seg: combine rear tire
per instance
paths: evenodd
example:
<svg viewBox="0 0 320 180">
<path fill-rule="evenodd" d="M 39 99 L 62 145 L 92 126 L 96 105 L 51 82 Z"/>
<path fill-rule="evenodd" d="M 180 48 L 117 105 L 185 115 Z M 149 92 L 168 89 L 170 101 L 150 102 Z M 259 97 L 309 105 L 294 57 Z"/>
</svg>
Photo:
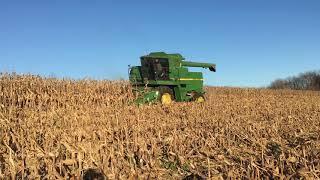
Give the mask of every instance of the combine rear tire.
<svg viewBox="0 0 320 180">
<path fill-rule="evenodd" d="M 196 94 L 193 98 L 194 101 L 198 103 L 202 103 L 205 102 L 205 99 L 203 95 L 201 94 Z"/>
</svg>

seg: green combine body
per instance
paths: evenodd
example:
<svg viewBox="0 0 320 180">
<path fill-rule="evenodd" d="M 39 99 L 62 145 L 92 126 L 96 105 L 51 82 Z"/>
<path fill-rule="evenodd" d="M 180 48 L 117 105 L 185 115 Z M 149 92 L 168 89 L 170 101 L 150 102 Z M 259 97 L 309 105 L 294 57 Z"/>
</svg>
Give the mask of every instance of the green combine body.
<svg viewBox="0 0 320 180">
<path fill-rule="evenodd" d="M 140 58 L 141 62 L 141 66 L 136 66 L 130 67 L 129 74 L 129 79 L 135 91 L 140 92 L 141 96 L 137 101 L 138 104 L 153 102 L 159 100 L 164 104 L 170 103 L 172 99 L 179 102 L 184 101 L 204 101 L 203 78 L 203 74 L 200 72 L 189 72 L 187 67 L 198 67 L 207 68 L 211 71 L 215 72 L 216 68 L 215 64 L 207 63 L 200 63 L 187 61 L 179 54 L 167 54 L 163 52 L 154 52 Z"/>
</svg>

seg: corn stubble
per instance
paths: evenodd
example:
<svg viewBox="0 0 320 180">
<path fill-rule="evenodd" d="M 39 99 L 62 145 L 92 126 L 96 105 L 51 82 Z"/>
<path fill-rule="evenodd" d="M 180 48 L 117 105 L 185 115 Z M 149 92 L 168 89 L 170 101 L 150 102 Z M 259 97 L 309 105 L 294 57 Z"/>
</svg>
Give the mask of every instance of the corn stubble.
<svg viewBox="0 0 320 180">
<path fill-rule="evenodd" d="M 311 91 L 269 90 L 225 88 L 207 88 L 206 102 L 202 104 L 192 103 L 174 103 L 170 106 L 156 105 L 146 105 L 138 107 L 129 103 L 135 98 L 128 83 L 123 81 L 61 80 L 28 75 L 24 76 L 2 74 L 0 81 L 0 179 L 60 179 L 78 179 L 88 175 L 89 171 L 109 179 L 156 179 L 207 178 L 217 179 L 238 177 L 253 179 L 264 178 L 268 179 L 299 178 L 320 178 L 320 93 Z"/>
</svg>

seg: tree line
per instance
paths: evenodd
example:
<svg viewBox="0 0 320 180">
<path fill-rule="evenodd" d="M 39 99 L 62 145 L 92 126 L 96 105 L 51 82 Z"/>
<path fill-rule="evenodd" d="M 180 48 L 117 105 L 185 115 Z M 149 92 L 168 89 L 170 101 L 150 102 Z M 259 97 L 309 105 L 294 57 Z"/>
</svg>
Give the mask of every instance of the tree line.
<svg viewBox="0 0 320 180">
<path fill-rule="evenodd" d="M 320 90 L 320 71 L 310 71 L 308 72 L 302 73 L 297 76 L 290 77 L 285 79 L 278 79 L 272 82 L 269 87 L 271 89 L 284 89 L 303 90 Z"/>
</svg>

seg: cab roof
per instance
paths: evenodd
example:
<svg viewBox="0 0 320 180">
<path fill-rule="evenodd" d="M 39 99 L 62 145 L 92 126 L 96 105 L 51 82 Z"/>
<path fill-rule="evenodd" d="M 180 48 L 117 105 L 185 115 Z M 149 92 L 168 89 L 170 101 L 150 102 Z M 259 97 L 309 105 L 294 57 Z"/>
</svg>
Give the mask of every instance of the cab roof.
<svg viewBox="0 0 320 180">
<path fill-rule="evenodd" d="M 177 53 L 175 54 L 168 54 L 164 52 L 152 52 L 147 55 L 140 57 L 143 58 L 149 58 L 147 57 L 151 58 L 149 57 L 154 58 L 163 58 L 174 59 L 178 59 L 183 60 L 185 59 L 182 55 Z"/>
</svg>

